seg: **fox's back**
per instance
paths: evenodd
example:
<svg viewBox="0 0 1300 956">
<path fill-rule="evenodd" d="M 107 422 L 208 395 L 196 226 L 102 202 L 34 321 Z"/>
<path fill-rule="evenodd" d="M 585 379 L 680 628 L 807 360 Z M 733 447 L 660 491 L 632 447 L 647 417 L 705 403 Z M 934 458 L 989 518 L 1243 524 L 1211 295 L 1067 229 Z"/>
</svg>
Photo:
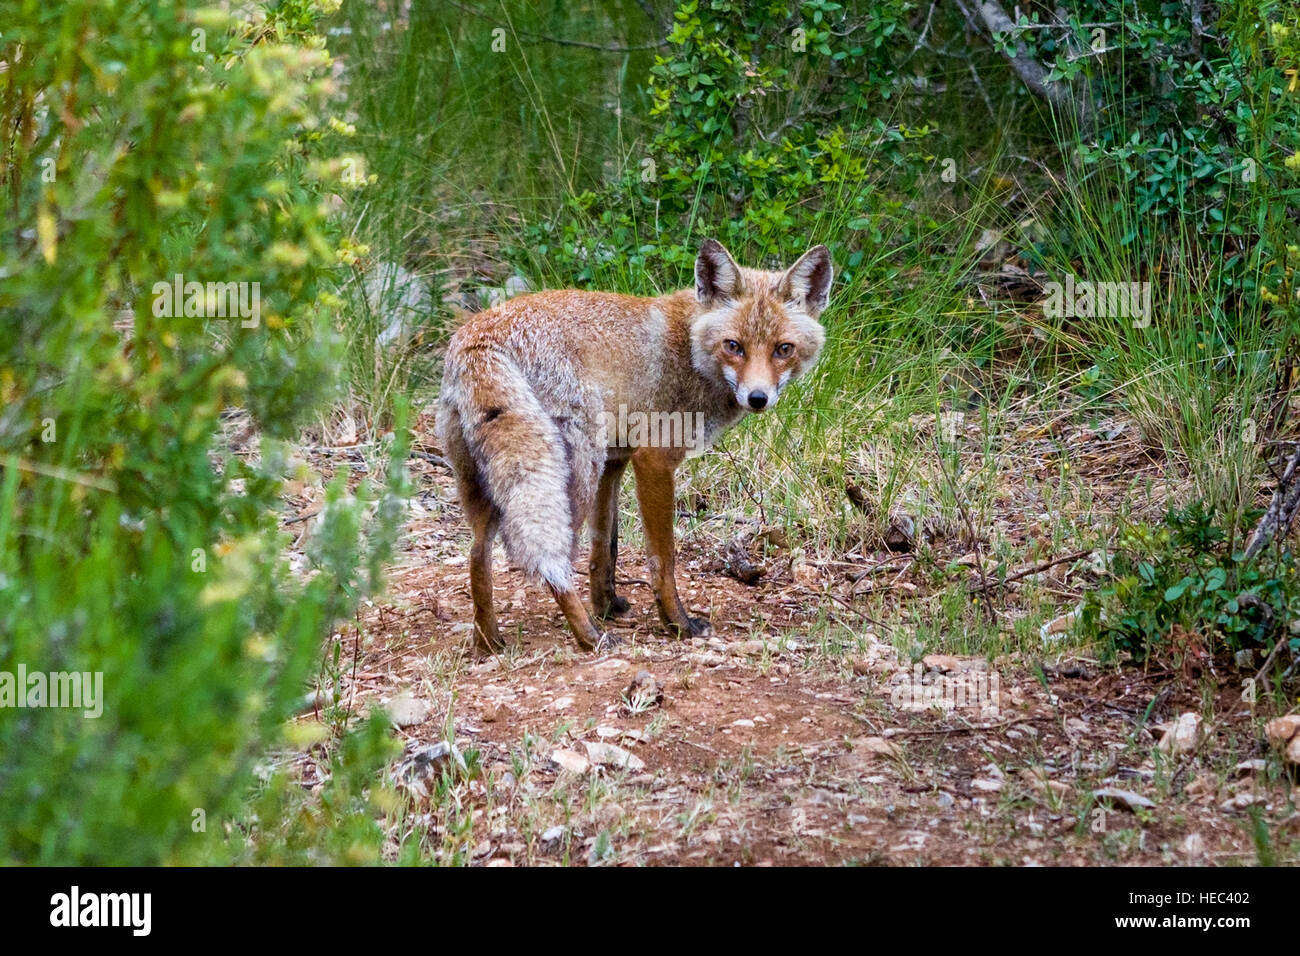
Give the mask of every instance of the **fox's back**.
<svg viewBox="0 0 1300 956">
<path fill-rule="evenodd" d="M 473 349 L 488 349 L 508 355 L 548 405 L 593 404 L 607 408 L 653 401 L 659 392 L 663 372 L 683 365 L 689 370 L 689 344 L 686 330 L 690 291 L 658 298 L 579 290 L 553 290 L 515 297 L 469 319 L 453 336 L 446 357 L 452 367 Z"/>
</svg>

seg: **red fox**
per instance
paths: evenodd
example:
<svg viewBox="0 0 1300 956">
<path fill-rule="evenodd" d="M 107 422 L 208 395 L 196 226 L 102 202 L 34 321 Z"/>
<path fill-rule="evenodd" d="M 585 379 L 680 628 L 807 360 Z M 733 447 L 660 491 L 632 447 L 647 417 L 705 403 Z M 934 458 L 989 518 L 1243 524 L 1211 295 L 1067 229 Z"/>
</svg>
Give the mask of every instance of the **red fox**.
<svg viewBox="0 0 1300 956">
<path fill-rule="evenodd" d="M 593 611 L 602 619 L 625 612 L 629 604 L 614 592 L 619 486 L 630 461 L 649 554 L 650 575 L 662 621 L 680 636 L 706 634 L 708 623 L 687 614 L 675 586 L 674 471 L 686 456 L 698 454 L 747 413 L 773 408 L 786 385 L 816 362 L 826 337 L 818 318 L 827 304 L 833 269 L 828 248 L 816 245 L 784 272 L 740 268 L 720 242 L 704 240 L 695 265 L 695 287 L 656 298 L 571 290 L 548 291 L 513 298 L 473 317 L 450 338 L 439 400 L 436 430 L 456 474 L 460 501 L 474 536 L 469 562 L 476 647 L 490 654 L 503 648 L 493 605 L 492 545 L 499 530 L 512 562 L 547 583 L 582 649 L 594 650 L 604 636 L 575 590 L 573 567 L 581 528 L 591 522 L 590 587 Z"/>
</svg>

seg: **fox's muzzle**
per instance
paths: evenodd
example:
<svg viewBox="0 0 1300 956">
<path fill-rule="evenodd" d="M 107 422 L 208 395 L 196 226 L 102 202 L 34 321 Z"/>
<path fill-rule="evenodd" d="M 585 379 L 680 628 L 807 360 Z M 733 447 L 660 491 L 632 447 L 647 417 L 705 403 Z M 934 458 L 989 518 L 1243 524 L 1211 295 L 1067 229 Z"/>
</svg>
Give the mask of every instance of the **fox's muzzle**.
<svg viewBox="0 0 1300 956">
<path fill-rule="evenodd" d="M 735 389 L 735 397 L 739 406 L 747 411 L 760 412 L 772 407 L 776 404 L 780 389 L 780 385 L 756 385 L 750 386 L 740 383 Z"/>
</svg>

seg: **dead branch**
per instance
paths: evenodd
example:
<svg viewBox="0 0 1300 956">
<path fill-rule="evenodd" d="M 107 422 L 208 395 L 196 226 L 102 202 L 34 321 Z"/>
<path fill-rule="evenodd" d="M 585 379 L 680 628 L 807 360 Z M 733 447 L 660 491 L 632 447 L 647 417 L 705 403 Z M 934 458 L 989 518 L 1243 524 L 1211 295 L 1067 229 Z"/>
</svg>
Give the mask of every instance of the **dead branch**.
<svg viewBox="0 0 1300 956">
<path fill-rule="evenodd" d="M 1295 481 L 1297 469 L 1300 465 L 1300 446 L 1297 446 L 1277 484 L 1268 508 L 1253 531 L 1245 549 L 1244 557 L 1249 560 L 1258 555 L 1268 543 L 1280 535 L 1285 536 L 1300 505 L 1300 481 Z"/>
<path fill-rule="evenodd" d="M 1092 123 L 1091 109 L 1087 98 L 1079 96 L 1073 86 L 1063 80 L 1049 80 L 1050 70 L 1031 56 L 1027 46 L 1017 38 L 1012 46 L 1014 56 L 1003 52 L 1004 57 L 1018 77 L 1033 94 L 1049 103 L 1054 109 L 1075 117 L 1081 131 L 1089 131 Z M 994 0 L 977 0 L 969 5 L 961 0 L 957 0 L 957 5 L 972 28 L 978 31 L 982 28 L 987 34 L 1008 34 L 1015 38 L 1021 29 Z"/>
</svg>

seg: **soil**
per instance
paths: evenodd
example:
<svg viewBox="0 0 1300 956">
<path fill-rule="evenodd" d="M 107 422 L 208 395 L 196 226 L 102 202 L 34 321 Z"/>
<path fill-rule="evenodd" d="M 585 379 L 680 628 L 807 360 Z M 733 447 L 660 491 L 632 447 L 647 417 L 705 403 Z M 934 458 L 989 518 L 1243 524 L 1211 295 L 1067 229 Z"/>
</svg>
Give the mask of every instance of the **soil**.
<svg viewBox="0 0 1300 956">
<path fill-rule="evenodd" d="M 680 533 L 678 579 L 686 605 L 713 623 L 710 637 L 679 641 L 660 626 L 636 547 L 620 551 L 619 590 L 633 605 L 626 616 L 610 623 L 612 647 L 581 653 L 547 590 L 511 569 L 498 549 L 496 595 L 507 653 L 482 659 L 471 652 L 466 529 L 455 506 L 450 473 L 432 455 L 412 462 L 420 488 L 385 601 L 369 604 L 339 637 L 352 660 L 344 691 L 357 713 L 408 695 L 429 703 L 426 717 L 399 730 L 409 755 L 423 745 L 449 740 L 472 767 L 456 783 L 454 809 L 418 790 L 415 809 L 392 839 L 423 839 L 436 859 L 484 865 L 575 863 L 638 865 L 1058 865 L 1295 862 L 1300 826 L 1285 768 L 1267 750 L 1260 727 L 1272 710 L 1241 699 L 1241 673 L 1208 662 L 1190 681 L 1184 671 L 1099 662 L 1082 652 L 1013 653 L 990 661 L 956 654 L 906 660 L 895 648 L 906 643 L 846 600 L 842 561 L 791 567 L 772 556 L 752 586 L 728 575 L 726 555 L 707 534 Z M 1185 713 L 1209 715 L 1195 750 L 1168 754 L 1157 748 L 1165 726 Z M 642 670 L 662 689 L 662 702 L 628 689 Z M 612 764 L 591 762 L 603 743 L 617 746 Z M 946 690 L 951 707 L 924 698 L 926 688 Z M 1103 787 L 1136 795 L 1098 799 Z"/>
</svg>

